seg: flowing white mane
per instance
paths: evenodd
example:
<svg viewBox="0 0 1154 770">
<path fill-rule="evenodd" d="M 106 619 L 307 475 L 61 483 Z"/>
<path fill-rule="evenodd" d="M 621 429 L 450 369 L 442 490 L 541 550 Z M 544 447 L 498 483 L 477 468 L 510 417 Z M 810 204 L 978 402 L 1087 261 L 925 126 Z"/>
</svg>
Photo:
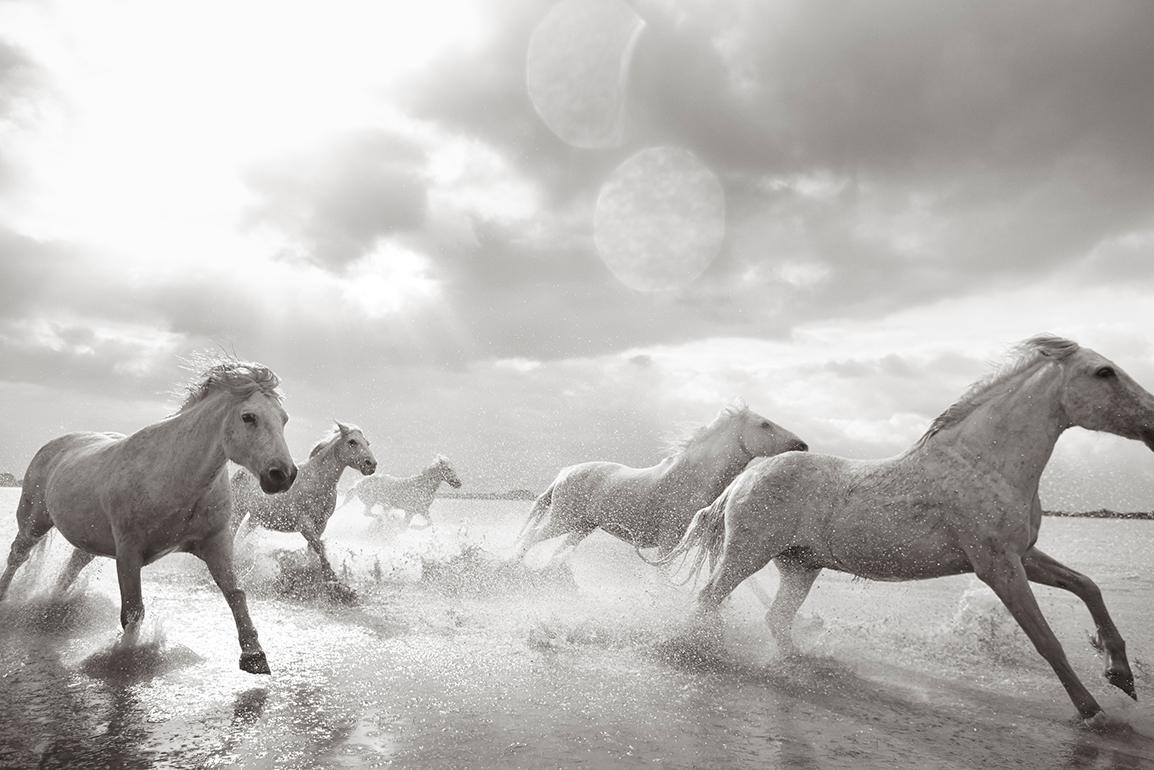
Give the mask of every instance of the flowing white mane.
<svg viewBox="0 0 1154 770">
<path fill-rule="evenodd" d="M 340 424 L 335 423 L 326 433 L 325 432 L 310 451 L 309 455 L 310 459 L 319 454 L 338 440 L 343 435 Z M 361 430 L 358 426 L 350 424 L 343 424 L 347 433 L 358 432 Z"/>
<path fill-rule="evenodd" d="M 750 410 L 748 405 L 739 399 L 726 406 L 718 416 L 711 422 L 693 429 L 686 435 L 671 441 L 667 446 L 666 457 L 671 458 L 676 457 L 711 434 L 714 429 L 722 423 L 736 417 L 744 417 Z"/>
<path fill-rule="evenodd" d="M 282 399 L 281 394 L 276 390 L 280 382 L 278 376 L 269 368 L 257 363 L 225 358 L 202 364 L 203 369 L 197 377 L 185 387 L 185 398 L 178 411 L 182 412 L 203 400 L 212 393 L 224 389 L 235 395 L 247 396 L 258 390 L 275 397 L 278 401 Z"/>
<path fill-rule="evenodd" d="M 1046 359 L 1061 360 L 1076 352 L 1080 346 L 1071 340 L 1051 335 L 1037 335 L 1015 345 L 1008 360 L 989 375 L 970 386 L 963 395 L 934 420 L 924 435 L 918 440 L 918 445 L 922 445 L 938 433 L 961 422 L 982 404 L 1004 391 L 1004 386 Z"/>
</svg>

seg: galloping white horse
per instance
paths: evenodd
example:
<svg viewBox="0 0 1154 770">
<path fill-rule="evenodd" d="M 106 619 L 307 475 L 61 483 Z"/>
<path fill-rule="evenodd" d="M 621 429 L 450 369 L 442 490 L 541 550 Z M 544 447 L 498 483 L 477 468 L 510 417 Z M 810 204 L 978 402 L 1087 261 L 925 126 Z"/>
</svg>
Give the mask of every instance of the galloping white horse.
<svg viewBox="0 0 1154 770">
<path fill-rule="evenodd" d="M 1061 588 L 1081 597 L 1091 614 L 1106 658 L 1105 678 L 1136 699 L 1133 677 L 1122 640 L 1094 582 L 1035 548 L 1042 514 L 1038 493 L 1039 479 L 1060 434 L 1072 425 L 1143 441 L 1154 450 L 1154 397 L 1102 355 L 1062 338 L 1040 335 L 1021 344 L 1016 358 L 1004 369 L 974 386 L 934 421 L 925 435 L 903 455 L 880 461 L 857 461 L 816 454 L 791 453 L 756 464 L 737 477 L 714 503 L 698 512 L 680 544 L 661 561 L 668 562 L 700 544 L 695 570 L 708 558 L 714 565 L 708 582 L 698 595 L 698 613 L 711 613 L 740 582 L 774 559 L 782 582 L 766 619 L 782 650 L 791 651 L 790 624 L 822 567 L 877 580 L 910 580 L 973 572 L 996 593 L 1055 672 L 1083 718 L 1096 716 L 1102 709 L 1076 676 L 1039 608 L 1028 581 Z"/>
<path fill-rule="evenodd" d="M 370 443 L 358 427 L 336 422 L 333 431 L 322 438 L 311 451 L 308 460 L 298 466 L 299 474 L 291 490 L 277 495 L 265 495 L 259 490 L 256 478 L 244 469 L 238 469 L 231 479 L 234 512 L 232 524 L 233 531 L 241 530 L 235 540 L 243 540 L 257 525 L 280 532 L 300 532 L 319 559 L 326 579 L 335 582 L 336 576 L 327 558 L 321 538 L 336 507 L 338 481 L 345 467 L 354 468 L 369 477 L 376 469 L 377 463 L 369 447 Z"/>
<path fill-rule="evenodd" d="M 677 451 L 654 466 L 638 469 L 610 462 L 589 462 L 563 468 L 548 489 L 537 499 L 521 532 L 517 546 L 517 558 L 522 558 L 535 544 L 566 533 L 568 538 L 552 559 L 565 558 L 598 527 L 638 548 L 658 547 L 663 554 L 674 547 L 697 510 L 712 501 L 753 458 L 809 449 L 804 440 L 748 408 L 741 402 L 722 409 L 714 420 L 687 439 Z"/>
<path fill-rule="evenodd" d="M 50 442 L 37 452 L 27 471 L 17 513 L 19 531 L 11 547 L 7 568 L 0 577 L 0 599 L 5 595 L 14 574 L 39 539 L 55 526 L 76 549 L 56 587 L 62 592 L 96 555 L 115 557 L 121 598 L 121 622 L 127 633 L 135 633 L 144 616 L 140 568 L 173 551 L 191 552 L 203 560 L 229 604 L 236 622 L 241 649 L 240 668 L 251 673 L 269 673 L 267 661 L 234 574 L 231 530 L 231 498 L 225 464 L 231 460 L 249 469 L 269 494 L 290 489 L 297 473 L 282 433 L 287 417 L 276 390 L 279 380 L 271 370 L 257 364 L 228 361 L 211 366 L 188 391 L 188 397 L 175 415 L 128 436 L 115 433 L 69 433 Z"/>
<path fill-rule="evenodd" d="M 340 504 L 343 505 L 353 498 L 360 499 L 364 505 L 363 515 L 371 516 L 374 505 L 381 505 L 384 509 L 395 508 L 405 511 L 404 526 L 409 527 L 415 515 L 421 515 L 431 523 L 429 511 L 437 490 L 443 481 L 454 488 L 461 488 L 462 482 L 446 457 L 438 454 L 424 470 L 413 476 L 401 478 L 384 474 L 363 479 L 350 489 Z"/>
</svg>

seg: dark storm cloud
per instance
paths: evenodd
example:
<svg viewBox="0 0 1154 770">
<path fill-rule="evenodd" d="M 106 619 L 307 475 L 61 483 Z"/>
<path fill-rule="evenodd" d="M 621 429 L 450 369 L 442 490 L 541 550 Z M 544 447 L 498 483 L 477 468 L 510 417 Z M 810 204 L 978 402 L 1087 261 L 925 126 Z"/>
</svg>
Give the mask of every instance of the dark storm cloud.
<svg viewBox="0 0 1154 770">
<path fill-rule="evenodd" d="M 248 216 L 251 223 L 274 226 L 297 243 L 300 252 L 291 255 L 336 268 L 365 254 L 379 236 L 420 227 L 426 216 L 426 186 L 421 174 L 425 154 L 408 140 L 391 133 L 365 130 L 346 137 L 316 153 L 277 158 L 250 169 L 246 180 L 260 200 Z"/>
</svg>

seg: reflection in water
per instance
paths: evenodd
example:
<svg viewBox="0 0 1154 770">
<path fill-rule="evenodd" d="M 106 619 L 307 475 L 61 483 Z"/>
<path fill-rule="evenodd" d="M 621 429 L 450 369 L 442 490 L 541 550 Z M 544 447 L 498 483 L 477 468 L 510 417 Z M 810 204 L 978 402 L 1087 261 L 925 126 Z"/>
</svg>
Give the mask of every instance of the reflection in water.
<svg viewBox="0 0 1154 770">
<path fill-rule="evenodd" d="M 250 725 L 256 722 L 261 716 L 268 698 L 268 689 L 264 687 L 258 687 L 239 693 L 236 697 L 233 707 L 233 725 Z"/>
</svg>

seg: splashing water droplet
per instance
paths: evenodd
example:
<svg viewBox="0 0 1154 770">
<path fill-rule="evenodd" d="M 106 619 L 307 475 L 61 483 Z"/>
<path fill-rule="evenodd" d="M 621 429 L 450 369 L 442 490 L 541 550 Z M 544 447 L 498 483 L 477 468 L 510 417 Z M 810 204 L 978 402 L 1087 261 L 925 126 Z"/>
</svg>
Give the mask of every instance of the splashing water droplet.
<svg viewBox="0 0 1154 770">
<path fill-rule="evenodd" d="M 546 125 L 562 140 L 578 148 L 595 149 L 617 147 L 623 142 L 626 95 L 633 54 L 645 23 L 632 9 L 619 0 L 564 0 L 555 6 L 535 28 L 529 42 L 526 66 L 526 82 L 531 102 Z"/>
<path fill-rule="evenodd" d="M 717 256 L 725 234 L 725 199 L 723 189 L 716 175 L 689 151 L 673 147 L 656 147 L 641 151 L 618 166 L 603 186 L 597 201 L 594 219 L 595 243 L 602 259 L 618 279 L 631 288 L 641 291 L 659 291 L 683 288 L 699 277 Z"/>
</svg>

